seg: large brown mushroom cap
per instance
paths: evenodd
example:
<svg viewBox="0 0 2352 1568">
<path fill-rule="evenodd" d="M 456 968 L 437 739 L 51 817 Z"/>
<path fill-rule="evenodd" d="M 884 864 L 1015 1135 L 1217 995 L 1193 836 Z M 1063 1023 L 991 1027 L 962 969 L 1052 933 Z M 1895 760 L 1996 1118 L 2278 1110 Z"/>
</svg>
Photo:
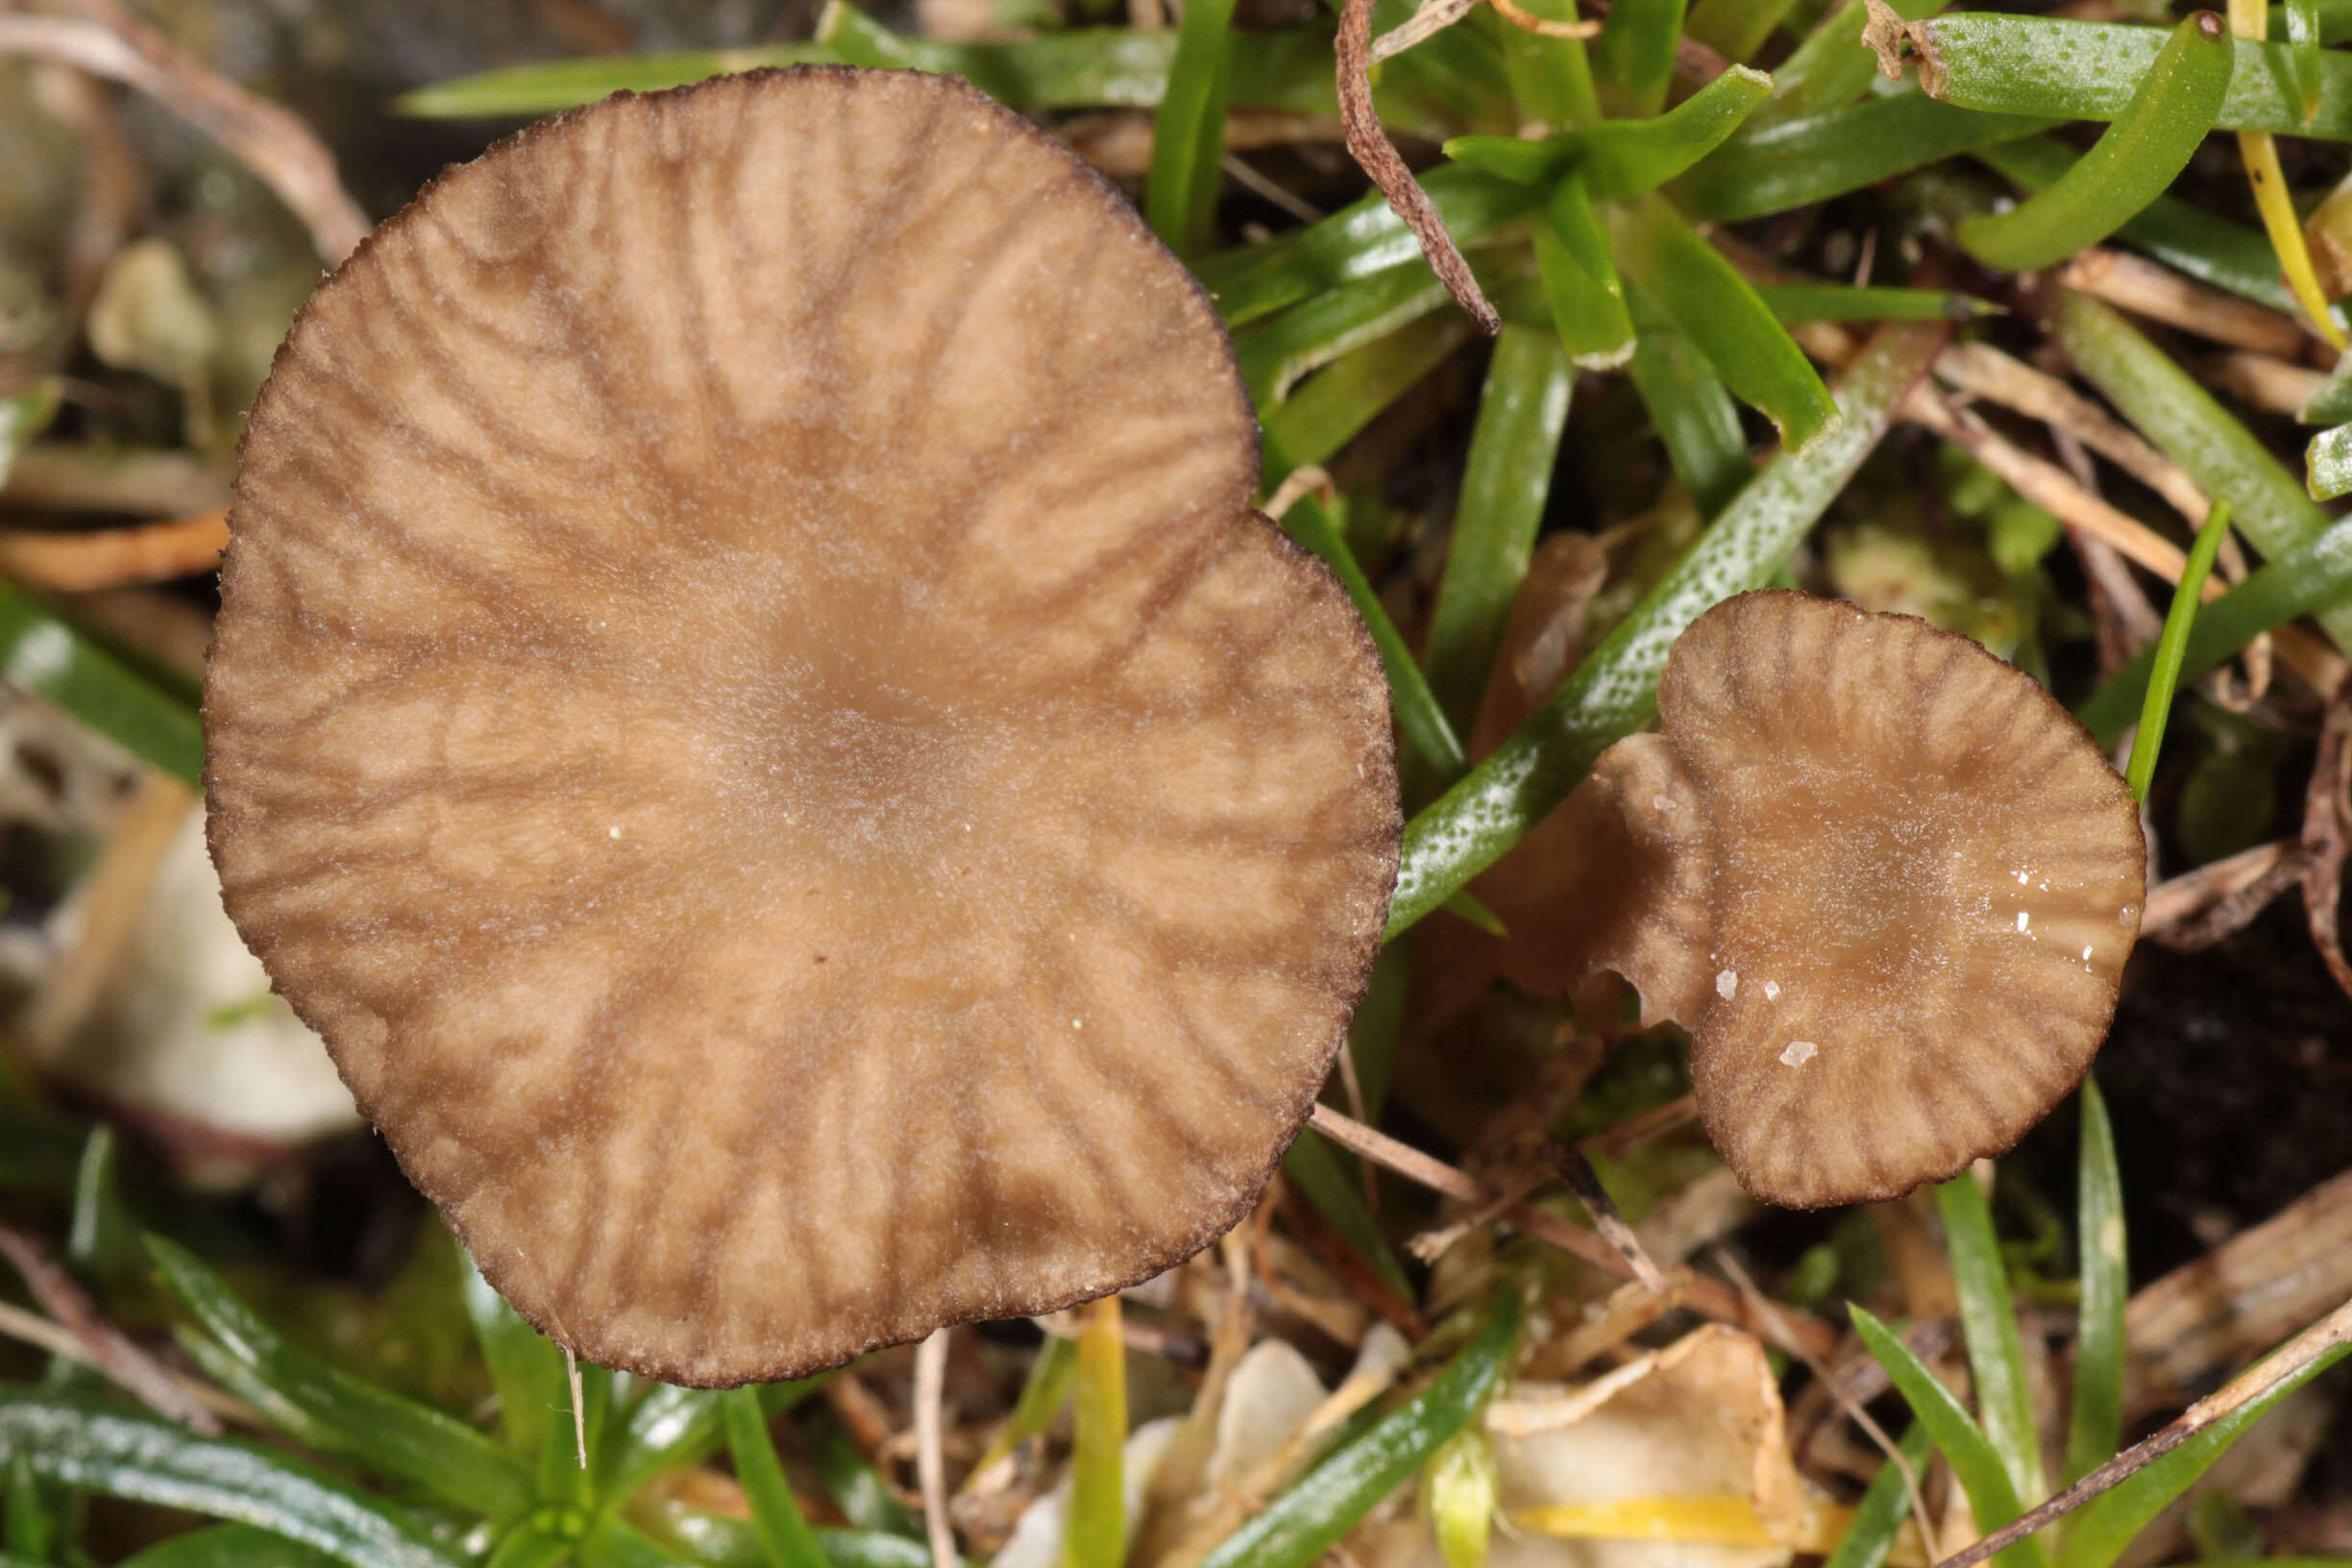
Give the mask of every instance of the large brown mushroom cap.
<svg viewBox="0 0 2352 1568">
<path fill-rule="evenodd" d="M 804 68 L 609 101 L 526 131 L 437 182 L 319 290 L 284 346 L 247 433 L 206 708 L 212 842 L 231 913 L 282 989 L 328 1041 L 362 1106 L 517 1309 L 591 1361 L 704 1385 L 797 1376 L 958 1320 L 1046 1311 L 1129 1284 L 1191 1254 L 1240 1216 L 1300 1123 L 1341 1039 L 1383 928 L 1399 831 L 1384 682 L 1367 640 L 1331 575 L 1254 513 L 1256 429 L 1223 333 L 1202 294 L 1117 195 L 1062 147 L 956 80 L 905 73 Z"/>
<path fill-rule="evenodd" d="M 2009 1148 L 2082 1078 L 2109 1025 L 2144 895 L 2144 845 L 2131 795 L 2082 728 L 2033 680 L 1971 642 L 1916 620 L 1785 591 L 1735 597 L 1702 616 L 1676 644 L 1659 688 L 1660 733 L 1621 742 L 1580 793 L 1606 794 L 1650 863 L 1671 859 L 1676 887 L 1703 886 L 1703 900 L 1663 894 L 1654 875 L 1592 944 L 1593 957 L 1641 985 L 1646 1003 L 1694 1029 L 1693 1084 L 1708 1132 L 1749 1191 L 1798 1208 L 1893 1197 Z"/>
</svg>

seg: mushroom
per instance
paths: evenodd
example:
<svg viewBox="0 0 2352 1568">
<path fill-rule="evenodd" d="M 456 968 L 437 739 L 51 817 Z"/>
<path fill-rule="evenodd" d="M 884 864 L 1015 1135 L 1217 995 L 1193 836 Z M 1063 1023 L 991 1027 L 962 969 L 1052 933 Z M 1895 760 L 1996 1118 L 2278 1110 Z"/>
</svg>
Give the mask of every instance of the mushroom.
<svg viewBox="0 0 2352 1568">
<path fill-rule="evenodd" d="M 1204 295 L 1115 189 L 1045 135 L 954 78 L 805 67 L 610 100 L 527 129 L 434 183 L 320 287 L 282 346 L 245 435 L 206 706 L 210 839 L 230 914 L 403 1162 L 518 1311 L 590 1361 L 703 1386 L 797 1377 L 956 1321 L 1052 1311 L 1132 1284 L 1194 1253 L 1241 1217 L 1310 1110 L 1364 985 L 1384 920 L 1401 833 L 1385 683 L 1366 635 L 1332 575 L 1256 512 L 1257 431 L 1228 340 Z"/>
<path fill-rule="evenodd" d="M 1703 1122 L 1744 1187 L 1762 1199 L 1797 1209 L 1895 1197 L 2008 1149 L 2082 1078 L 2110 1023 L 2144 893 L 2144 844 L 2132 796 L 2085 731 L 2031 678 L 1967 640 L 1918 620 L 1783 591 L 1738 595 L 1702 615 L 1674 645 L 1657 693 L 1661 730 L 1619 741 L 1561 808 L 1585 848 L 1556 898 L 1563 970 L 1615 969 L 1641 992 L 1645 1023 L 1668 1017 L 1693 1031 L 1692 1074 Z"/>
</svg>

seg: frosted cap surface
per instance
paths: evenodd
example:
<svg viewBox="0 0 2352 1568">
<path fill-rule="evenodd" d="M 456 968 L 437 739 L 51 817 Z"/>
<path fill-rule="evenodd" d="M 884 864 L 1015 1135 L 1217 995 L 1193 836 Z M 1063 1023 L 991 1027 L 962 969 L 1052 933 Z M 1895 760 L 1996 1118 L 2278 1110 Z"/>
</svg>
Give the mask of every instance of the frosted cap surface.
<svg viewBox="0 0 2352 1568">
<path fill-rule="evenodd" d="M 953 78 L 815 67 L 730 78 L 559 115 L 448 173 L 368 241 L 305 307 L 256 406 L 243 453 L 206 709 L 211 843 L 231 914 L 426 1193 L 521 1312 L 590 1361 L 699 1385 L 797 1377 L 951 1322 L 1050 1311 L 1138 1281 L 1204 1246 L 1244 1213 L 1308 1112 L 1362 988 L 1384 921 L 1400 830 L 1385 681 L 1332 575 L 1253 511 L 1258 436 L 1226 337 L 1202 294 L 1119 195 L 1059 144 Z"/>
<path fill-rule="evenodd" d="M 2088 734 L 2031 678 L 1967 640 L 1916 619 L 1775 590 L 1739 596 L 1702 615 L 1675 645 L 1659 688 L 1660 731 L 1612 747 L 1587 787 L 1608 791 L 1629 823 L 1622 831 L 1703 896 L 1629 901 L 1600 959 L 1644 987 L 1644 1002 L 1694 1030 L 1693 1083 L 1705 1127 L 1745 1187 L 1763 1199 L 1795 1208 L 1891 1198 L 2009 1148 L 2081 1079 L 2108 1028 L 2144 899 L 2145 856 L 2136 803 Z"/>
</svg>

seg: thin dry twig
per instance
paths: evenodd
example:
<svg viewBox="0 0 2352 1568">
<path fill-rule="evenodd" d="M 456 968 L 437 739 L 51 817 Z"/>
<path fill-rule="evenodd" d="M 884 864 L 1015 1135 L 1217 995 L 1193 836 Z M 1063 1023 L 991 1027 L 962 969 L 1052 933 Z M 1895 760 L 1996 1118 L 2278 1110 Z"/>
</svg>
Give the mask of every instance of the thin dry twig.
<svg viewBox="0 0 2352 1568">
<path fill-rule="evenodd" d="M 1433 206 L 1382 128 L 1374 108 L 1369 78 L 1370 28 L 1374 0 L 1345 0 L 1336 39 L 1336 86 L 1347 149 L 1419 241 L 1434 273 L 1487 335 L 1499 334 L 1502 319 L 1485 297 Z"/>
<path fill-rule="evenodd" d="M 87 592 L 127 585 L 162 581 L 216 570 L 229 539 L 225 508 L 184 518 L 124 527 L 77 532 L 21 529 L 0 529 L 0 572 L 30 587 L 59 592 Z"/>
<path fill-rule="evenodd" d="M 2313 940 L 2331 975 L 2347 994 L 2352 994 L 2352 966 L 2347 965 L 2341 946 L 2339 913 L 2348 821 L 2352 821 L 2352 806 L 2347 805 L 2347 789 L 2352 787 L 2352 678 L 2340 683 L 2329 700 L 2320 735 L 2317 755 L 2307 790 L 2301 845 L 2309 858 L 2302 879 L 2303 897 Z"/>
<path fill-rule="evenodd" d="M 55 1262 L 36 1237 L 0 1221 L 0 1251 L 22 1276 L 35 1301 L 85 1349 L 80 1359 L 96 1367 L 155 1411 L 207 1435 L 219 1435 L 224 1429 L 211 1411 L 183 1389 L 167 1369 L 102 1316 L 86 1291 L 61 1266 Z"/>
<path fill-rule="evenodd" d="M 919 1484 L 924 1512 L 927 1542 L 934 1568 L 954 1568 L 957 1559 L 948 1508 L 943 1452 L 943 1405 L 945 1369 L 950 1329 L 942 1328 L 919 1343 L 916 1356 L 913 1399 Z"/>
<path fill-rule="evenodd" d="M 1540 1145 L 1547 1164 L 1582 1203 L 1600 1234 L 1616 1249 L 1631 1270 L 1635 1281 L 1662 1297 L 1669 1293 L 1669 1284 L 1602 1185 L 1584 1153 L 1548 1139 Z"/>
<path fill-rule="evenodd" d="M 141 90 L 223 144 L 278 194 L 305 223 L 321 257 L 331 265 L 342 261 L 372 227 L 342 186 L 332 156 L 302 118 L 253 94 L 205 66 L 114 0 L 76 0 L 84 17 L 0 13 L 0 54 L 22 54 L 61 62 Z"/>
<path fill-rule="evenodd" d="M 1479 1209 L 1496 1201 L 1497 1194 L 1470 1175 L 1318 1103 L 1311 1124 L 1342 1146 L 1433 1190 Z M 1633 1278 L 1632 1265 L 1600 1236 L 1520 1202 L 1503 1207 L 1501 1216 L 1523 1233 L 1564 1250 L 1620 1278 Z M 1756 1333 L 1760 1327 L 1749 1306 L 1721 1282 L 1694 1276 L 1682 1289 L 1683 1305 L 1704 1316 Z M 1816 1354 L 1826 1354 L 1837 1342 L 1837 1331 L 1815 1316 L 1791 1311 L 1781 1314 L 1793 1334 L 1800 1335 Z"/>
<path fill-rule="evenodd" d="M 49 1354 L 84 1365 L 97 1367 L 91 1347 L 71 1330 L 54 1321 L 8 1303 L 0 1302 L 0 1335 L 14 1339 Z M 166 1368 L 163 1373 L 190 1399 L 225 1421 L 247 1426 L 263 1425 L 258 1413 L 242 1401 L 208 1384 Z"/>
<path fill-rule="evenodd" d="M 2298 320 L 2260 305 L 2200 285 L 2157 263 L 2128 253 L 2096 248 L 2081 252 L 2059 272 L 2060 283 L 2094 295 L 2122 309 L 2176 327 L 2208 339 L 2291 360 L 2317 339 Z"/>
<path fill-rule="evenodd" d="M 1970 395 L 1997 403 L 2067 433 L 2159 494 L 2189 522 L 2202 524 L 2211 502 L 2187 473 L 2140 436 L 2058 378 L 2024 363 L 1983 342 L 1956 342 L 1940 353 L 1932 368 L 1939 379 Z"/>
<path fill-rule="evenodd" d="M 2144 907 L 2141 935 L 2179 951 L 2193 951 L 2212 945 L 2243 928 L 2274 899 L 2305 876 L 2309 856 L 2299 842 L 2279 839 L 2171 878 L 2150 890 Z"/>
<path fill-rule="evenodd" d="M 2266 1360 L 2195 1404 L 2172 1423 L 2086 1475 L 2072 1486 L 2007 1525 L 1935 1564 L 1933 1568 L 1972 1568 L 2120 1482 L 2218 1421 L 2262 1399 L 2328 1352 L 2352 1339 L 2352 1302 L 2346 1302 Z"/>
</svg>

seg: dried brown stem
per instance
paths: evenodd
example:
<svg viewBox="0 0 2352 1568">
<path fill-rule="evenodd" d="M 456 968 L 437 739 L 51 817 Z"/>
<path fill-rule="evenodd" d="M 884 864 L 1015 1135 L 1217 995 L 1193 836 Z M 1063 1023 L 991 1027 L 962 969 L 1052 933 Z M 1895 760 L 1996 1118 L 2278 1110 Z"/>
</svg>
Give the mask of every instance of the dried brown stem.
<svg viewBox="0 0 2352 1568">
<path fill-rule="evenodd" d="M 2279 1352 L 2192 1407 L 2169 1425 L 2089 1473 L 2070 1487 L 2013 1522 L 1936 1563 L 1933 1568 L 1972 1568 L 2108 1490 L 2220 1420 L 2262 1399 L 2331 1350 L 2352 1339 L 2352 1302 L 2345 1303 L 2292 1340 Z"/>
<path fill-rule="evenodd" d="M 2347 788 L 2352 785 L 2352 750 L 2346 747 L 2352 736 L 2352 678 L 2340 685 L 2329 700 L 2319 740 L 2317 756 L 2307 790 L 2301 843 L 2308 859 L 2301 884 L 2311 935 L 2322 960 L 2340 987 L 2352 995 L 2352 966 L 2347 965 L 2340 939 L 2340 909 L 2343 864 L 2347 848 Z"/>
<path fill-rule="evenodd" d="M 1667 1281 L 1602 1185 L 1588 1160 L 1580 1150 L 1568 1148 L 1547 1139 L 1542 1146 L 1546 1163 L 1583 1205 L 1600 1234 L 1614 1247 L 1631 1270 L 1634 1280 L 1662 1297 L 1670 1292 Z"/>
<path fill-rule="evenodd" d="M 80 532 L 18 529 L 0 530 L 0 572 L 28 586 L 56 592 L 86 592 L 136 583 L 156 582 L 215 570 L 228 542 L 225 509 L 186 518 L 132 527 Z"/>
<path fill-rule="evenodd" d="M 942 1328 L 920 1342 L 917 1350 L 913 1395 L 918 1476 L 924 1514 L 927 1542 L 934 1568 L 953 1568 L 957 1558 L 949 1516 L 943 1456 L 943 1389 L 950 1329 Z M 1115 1311 L 1115 1296 L 1110 1298 Z"/>
<path fill-rule="evenodd" d="M 2304 877 L 2310 857 L 2298 842 L 2279 839 L 2168 879 L 2150 891 L 2143 910 L 2142 936 L 2181 952 L 2208 947 L 2243 928 L 2276 897 Z"/>
<path fill-rule="evenodd" d="M 1498 1195 L 1472 1176 L 1323 1105 L 1316 1105 L 1311 1125 L 1345 1147 L 1426 1188 L 1478 1209 L 1496 1203 Z M 1570 1253 L 1617 1277 L 1633 1279 L 1633 1266 L 1600 1236 L 1520 1202 L 1502 1206 L 1501 1216 L 1523 1233 Z M 1695 1276 L 1681 1288 L 1682 1304 L 1702 1315 L 1756 1333 L 1763 1327 L 1747 1303 L 1721 1282 Z M 1776 1317 L 1816 1355 L 1826 1355 L 1836 1344 L 1837 1333 L 1830 1325 L 1810 1314 L 1783 1309 Z"/>
<path fill-rule="evenodd" d="M 307 227 L 319 255 L 331 264 L 339 263 L 370 230 L 368 221 L 341 185 L 332 156 L 301 118 L 211 71 L 113 0 L 77 0 L 81 17 L 0 13 L 0 54 L 21 54 L 53 61 L 133 86 L 154 98 L 223 144 L 279 195 Z"/>
<path fill-rule="evenodd" d="M 37 1237 L 0 1222 L 0 1251 L 18 1271 L 36 1302 L 84 1348 L 86 1360 L 155 1411 L 208 1436 L 224 1431 L 218 1419 L 177 1383 L 167 1369 L 102 1316 L 81 1286 L 50 1257 Z"/>
<path fill-rule="evenodd" d="M 1336 39 L 1336 86 L 1347 149 L 1419 241 L 1434 273 L 1482 330 L 1490 335 L 1500 332 L 1501 318 L 1483 294 L 1426 192 L 1420 186 L 1378 121 L 1369 80 L 1370 28 L 1374 0 L 1345 0 Z"/>
</svg>

